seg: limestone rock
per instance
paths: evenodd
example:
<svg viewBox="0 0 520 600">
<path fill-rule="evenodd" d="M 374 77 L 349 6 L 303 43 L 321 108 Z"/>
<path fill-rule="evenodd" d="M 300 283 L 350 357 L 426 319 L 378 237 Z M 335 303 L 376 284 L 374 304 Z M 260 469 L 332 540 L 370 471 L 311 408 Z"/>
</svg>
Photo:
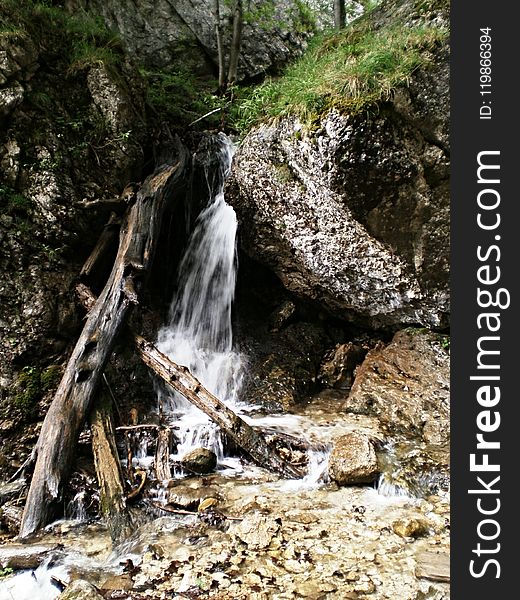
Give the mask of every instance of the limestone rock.
<svg viewBox="0 0 520 600">
<path fill-rule="evenodd" d="M 354 371 L 356 367 L 363 359 L 367 352 L 368 348 L 363 345 L 348 342 L 344 344 L 337 344 L 325 357 L 320 367 L 319 380 L 328 387 L 342 389 L 349 389 L 352 383 Z"/>
<path fill-rule="evenodd" d="M 201 474 L 209 473 L 215 469 L 217 462 L 216 455 L 211 450 L 201 447 L 193 450 L 184 455 L 181 460 L 181 465 L 190 471 Z"/>
<path fill-rule="evenodd" d="M 333 110 L 323 115 L 311 131 L 298 118 L 290 117 L 256 127 L 246 137 L 235 156 L 232 175 L 227 185 L 227 198 L 237 212 L 243 249 L 251 257 L 274 271 L 287 289 L 301 298 L 313 301 L 340 318 L 371 326 L 381 326 L 419 323 L 436 327 L 448 324 L 449 306 L 449 78 L 448 45 L 443 43 L 436 51 L 431 66 L 414 72 L 407 87 L 399 88 L 393 98 L 369 116 L 341 114 Z M 385 2 L 381 12 L 396 5 L 412 12 L 409 2 Z"/>
<path fill-rule="evenodd" d="M 263 516 L 256 513 L 250 515 L 246 515 L 236 528 L 234 529 L 234 533 L 242 542 L 246 543 L 249 549 L 258 550 L 267 547 L 280 528 L 281 520 L 268 516 Z"/>
<path fill-rule="evenodd" d="M 364 362 L 357 368 L 355 380 L 345 406 L 346 411 L 377 416 L 386 430 L 393 435 L 397 433 L 408 435 L 413 434 L 425 437 L 426 441 L 433 442 L 438 445 L 446 443 L 449 439 L 449 409 L 450 359 L 448 351 L 444 348 L 446 337 L 424 330 L 410 328 L 396 333 L 389 345 L 381 344 L 369 352 Z"/>
<path fill-rule="evenodd" d="M 402 537 L 409 537 L 416 538 L 424 536 L 429 533 L 430 523 L 423 519 L 412 518 L 395 521 L 392 525 L 393 532 Z"/>
<path fill-rule="evenodd" d="M 59 595 L 60 600 L 101 600 L 102 596 L 97 592 L 96 588 L 86 581 L 82 580 L 74 580 L 60 596 Z"/>
<path fill-rule="evenodd" d="M 332 479 L 339 485 L 345 485 L 363 483 L 370 483 L 374 481 L 378 473 L 378 464 L 374 446 L 368 437 L 363 434 L 356 432 L 350 432 L 336 439 L 329 460 L 329 473 Z"/>
<path fill-rule="evenodd" d="M 101 15 L 109 27 L 117 31 L 123 40 L 129 53 L 151 68 L 189 69 L 200 74 L 215 73 L 218 64 L 215 26 L 212 9 L 212 0 L 178 0 L 174 3 L 167 0 L 143 0 L 139 2 L 123 3 L 112 0 L 67 0 L 67 7 L 72 12 L 84 9 L 95 15 Z M 244 23 L 238 71 L 239 79 L 253 77 L 273 68 L 278 68 L 302 51 L 309 33 L 302 10 L 295 3 L 284 0 L 276 1 L 274 15 L 263 23 L 260 14 L 262 10 L 262 0 L 255 0 L 248 5 L 252 15 L 258 10 L 258 15 Z M 224 50 L 227 58 L 231 37 L 231 8 L 229 3 L 221 2 Z"/>
</svg>

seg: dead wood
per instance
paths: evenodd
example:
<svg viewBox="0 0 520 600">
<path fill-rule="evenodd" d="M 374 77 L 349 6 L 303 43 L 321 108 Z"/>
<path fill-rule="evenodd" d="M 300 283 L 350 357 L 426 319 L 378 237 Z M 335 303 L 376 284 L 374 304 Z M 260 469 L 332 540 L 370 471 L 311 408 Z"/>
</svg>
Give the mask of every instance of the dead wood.
<svg viewBox="0 0 520 600">
<path fill-rule="evenodd" d="M 95 466 L 100 492 L 100 505 L 101 513 L 105 520 L 113 543 L 116 544 L 130 535 L 133 529 L 132 522 L 126 505 L 123 476 L 116 445 L 112 421 L 111 399 L 103 392 L 97 400 L 91 415 L 92 445 Z"/>
<path fill-rule="evenodd" d="M 155 464 L 156 478 L 160 481 L 171 479 L 172 475 L 169 461 L 171 438 L 171 431 L 168 427 L 163 429 L 159 429 L 157 437 L 157 442 L 155 458 Z"/>
<path fill-rule="evenodd" d="M 118 251 L 112 271 L 104 288 L 90 311 L 83 330 L 72 353 L 53 401 L 47 413 L 35 449 L 36 463 L 21 526 L 20 537 L 26 538 L 48 523 L 60 505 L 64 483 L 69 475 L 74 456 L 76 443 L 86 417 L 89 413 L 102 374 L 115 342 L 130 309 L 138 300 L 133 291 L 139 291 L 152 260 L 159 235 L 162 214 L 175 185 L 184 169 L 186 152 L 178 142 L 178 160 L 173 164 L 165 164 L 158 168 L 152 176 L 148 177 L 138 192 L 135 201 L 126 212 L 121 225 Z"/>
<path fill-rule="evenodd" d="M 294 478 L 301 478 L 306 472 L 303 464 L 293 465 L 279 454 L 281 448 L 287 449 L 285 453 L 295 447 L 304 447 L 308 449 L 310 445 L 304 441 L 295 437 L 282 434 L 278 436 L 270 431 L 269 442 L 262 433 L 248 424 L 221 401 L 208 391 L 202 385 L 189 371 L 186 367 L 178 365 L 157 349 L 153 344 L 136 334 L 132 334 L 139 355 L 145 364 L 171 389 L 178 392 L 212 419 L 236 445 L 248 454 L 258 465 L 276 472 L 285 477 Z M 81 293 L 87 307 L 95 297 L 92 292 L 84 285 L 81 289 Z"/>
</svg>

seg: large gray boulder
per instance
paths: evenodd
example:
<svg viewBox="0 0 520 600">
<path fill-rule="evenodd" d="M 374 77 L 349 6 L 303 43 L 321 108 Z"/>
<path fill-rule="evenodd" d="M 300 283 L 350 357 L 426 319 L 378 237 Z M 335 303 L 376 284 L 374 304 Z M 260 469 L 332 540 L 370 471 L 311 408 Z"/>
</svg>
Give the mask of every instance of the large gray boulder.
<svg viewBox="0 0 520 600">
<path fill-rule="evenodd" d="M 304 299 L 311 299 L 340 318 L 375 327 L 420 323 L 430 327 L 442 327 L 448 325 L 449 305 L 449 51 L 445 42 L 431 54 L 429 64 L 415 72 L 407 85 L 396 89 L 391 99 L 381 103 L 367 114 L 350 115 L 332 111 L 323 115 L 315 128 L 309 129 L 296 118 L 286 118 L 258 126 L 247 135 L 236 154 L 227 196 L 238 214 L 242 247 L 248 255 L 273 270 L 287 289 Z M 409 1 L 384 4 L 403 8 L 410 13 Z"/>
</svg>

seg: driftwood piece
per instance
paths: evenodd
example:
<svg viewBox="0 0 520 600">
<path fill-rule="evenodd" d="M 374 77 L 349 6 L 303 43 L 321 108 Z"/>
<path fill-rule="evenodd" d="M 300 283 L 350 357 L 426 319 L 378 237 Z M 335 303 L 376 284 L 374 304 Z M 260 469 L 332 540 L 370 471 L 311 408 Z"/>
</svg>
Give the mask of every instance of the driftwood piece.
<svg viewBox="0 0 520 600">
<path fill-rule="evenodd" d="M 169 459 L 170 454 L 171 432 L 170 428 L 158 429 L 156 452 L 155 457 L 155 464 L 156 478 L 160 481 L 168 480 L 172 477 Z"/>
<path fill-rule="evenodd" d="M 129 310 L 135 300 L 125 295 L 124 290 L 131 279 L 133 287 L 138 287 L 151 263 L 159 234 L 161 220 L 165 205 L 178 178 L 184 168 L 186 153 L 180 148 L 178 163 L 171 165 L 164 165 L 145 181 L 138 193 L 135 202 L 125 214 L 121 227 L 119 247 L 115 262 L 107 283 L 90 311 L 83 330 L 72 353 L 52 403 L 47 413 L 35 449 L 36 463 L 21 525 L 20 538 L 26 538 L 48 523 L 60 504 L 64 484 L 73 463 L 76 442 L 82 426 L 89 411 L 106 363 Z"/>
<path fill-rule="evenodd" d="M 91 415 L 92 445 L 96 473 L 99 485 L 101 513 L 105 520 L 113 543 L 116 544 L 129 535 L 133 529 L 131 519 L 126 505 L 123 476 L 117 450 L 112 422 L 111 400 L 103 392 L 96 402 Z"/>
<path fill-rule="evenodd" d="M 262 433 L 248 424 L 221 401 L 207 390 L 190 372 L 186 367 L 177 365 L 161 352 L 152 344 L 139 335 L 134 336 L 138 353 L 143 361 L 147 365 L 172 389 L 180 393 L 190 402 L 210 417 L 222 430 L 229 437 L 259 465 L 277 472 L 283 476 L 291 478 L 299 478 L 303 476 L 302 469 L 283 460 L 268 444 Z"/>
</svg>

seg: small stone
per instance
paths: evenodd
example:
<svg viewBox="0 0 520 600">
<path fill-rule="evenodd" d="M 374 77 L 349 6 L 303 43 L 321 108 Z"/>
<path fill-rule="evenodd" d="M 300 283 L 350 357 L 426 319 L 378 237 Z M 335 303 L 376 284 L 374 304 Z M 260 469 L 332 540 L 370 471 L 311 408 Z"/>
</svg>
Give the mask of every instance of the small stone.
<svg viewBox="0 0 520 600">
<path fill-rule="evenodd" d="M 366 435 L 356 432 L 350 432 L 336 439 L 329 460 L 329 473 L 331 477 L 339 485 L 345 485 L 363 483 L 370 483 L 374 481 L 378 473 L 378 465 L 375 450 L 372 442 Z"/>
<path fill-rule="evenodd" d="M 86 581 L 82 580 L 76 580 L 70 584 L 64 592 L 60 596 L 60 600 L 102 600 L 103 597 L 97 592 L 96 588 Z"/>
<path fill-rule="evenodd" d="M 211 450 L 204 448 L 197 448 L 184 455 L 180 462 L 182 466 L 188 470 L 198 474 L 204 474 L 212 472 L 216 468 L 217 462 L 216 455 Z"/>
<path fill-rule="evenodd" d="M 236 528 L 234 532 L 237 537 L 242 541 L 247 544 L 249 549 L 259 549 L 266 548 L 270 544 L 272 539 L 280 528 L 280 520 L 260 515 L 247 515 Z"/>
<path fill-rule="evenodd" d="M 423 519 L 410 518 L 412 519 L 406 519 L 395 521 L 392 525 L 393 531 L 398 535 L 404 538 L 409 537 L 416 538 L 427 535 L 430 529 L 430 523 Z"/>
</svg>

